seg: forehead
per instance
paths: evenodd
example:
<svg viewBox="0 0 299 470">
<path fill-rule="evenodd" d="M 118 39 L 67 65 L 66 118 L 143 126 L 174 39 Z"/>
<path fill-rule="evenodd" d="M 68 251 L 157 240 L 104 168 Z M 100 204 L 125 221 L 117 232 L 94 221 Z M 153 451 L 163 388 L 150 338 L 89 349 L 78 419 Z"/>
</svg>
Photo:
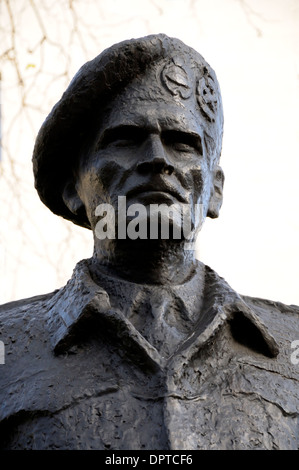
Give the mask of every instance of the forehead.
<svg viewBox="0 0 299 470">
<path fill-rule="evenodd" d="M 108 106 L 102 115 L 100 127 L 100 132 L 113 128 L 124 126 L 134 126 L 154 132 L 161 132 L 165 130 L 174 130 L 186 132 L 196 133 L 202 137 L 206 126 L 204 120 L 192 102 L 183 103 L 178 100 L 167 101 L 162 99 L 152 100 L 144 100 L 127 97 L 125 99 L 121 98 L 117 98 Z"/>
</svg>

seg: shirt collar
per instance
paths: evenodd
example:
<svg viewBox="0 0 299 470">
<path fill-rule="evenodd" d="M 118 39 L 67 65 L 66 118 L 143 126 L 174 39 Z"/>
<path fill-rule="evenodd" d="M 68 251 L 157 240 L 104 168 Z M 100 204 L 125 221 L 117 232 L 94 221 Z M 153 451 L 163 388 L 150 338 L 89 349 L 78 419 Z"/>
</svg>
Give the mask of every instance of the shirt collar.
<svg viewBox="0 0 299 470">
<path fill-rule="evenodd" d="M 50 330 L 53 349 L 56 354 L 62 353 L 78 341 L 78 333 L 86 322 L 97 319 L 109 334 L 115 335 L 122 346 L 130 349 L 135 359 L 139 356 L 146 357 L 154 367 L 162 367 L 174 358 L 164 359 L 159 353 L 136 329 L 120 310 L 111 308 L 108 293 L 92 279 L 89 270 L 89 260 L 82 260 L 76 266 L 72 277 L 65 287 L 58 291 L 51 300 L 48 316 L 48 325 Z M 209 342 L 225 324 L 229 322 L 233 330 L 237 331 L 239 340 L 269 357 L 275 357 L 278 353 L 278 345 L 256 312 L 229 286 L 227 282 L 209 267 L 205 265 L 205 285 L 203 307 L 193 331 L 189 336 L 179 347 L 174 355 L 177 357 L 182 355 L 191 357 L 195 352 Z"/>
</svg>

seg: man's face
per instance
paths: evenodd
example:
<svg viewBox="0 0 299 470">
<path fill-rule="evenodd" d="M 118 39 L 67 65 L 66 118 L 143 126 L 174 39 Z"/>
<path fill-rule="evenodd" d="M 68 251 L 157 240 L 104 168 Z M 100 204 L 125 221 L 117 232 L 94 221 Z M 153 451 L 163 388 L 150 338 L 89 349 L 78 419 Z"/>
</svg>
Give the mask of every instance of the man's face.
<svg viewBox="0 0 299 470">
<path fill-rule="evenodd" d="M 165 204 L 169 206 L 175 204 L 179 207 L 190 208 L 192 217 L 196 217 L 196 205 L 200 205 L 203 218 L 206 216 L 213 186 L 213 175 L 204 141 L 205 120 L 200 117 L 195 105 L 174 101 L 166 103 L 162 100 L 134 100 L 127 99 L 117 99 L 104 114 L 95 140 L 87 157 L 82 158 L 76 189 L 85 206 L 88 218 L 94 231 L 98 218 L 95 214 L 96 207 L 103 203 L 110 203 L 117 212 L 118 206 L 118 196 L 125 196 L 127 206 L 138 203 L 147 207 L 151 204 Z M 195 225 L 200 226 L 202 221 L 197 218 Z"/>
</svg>

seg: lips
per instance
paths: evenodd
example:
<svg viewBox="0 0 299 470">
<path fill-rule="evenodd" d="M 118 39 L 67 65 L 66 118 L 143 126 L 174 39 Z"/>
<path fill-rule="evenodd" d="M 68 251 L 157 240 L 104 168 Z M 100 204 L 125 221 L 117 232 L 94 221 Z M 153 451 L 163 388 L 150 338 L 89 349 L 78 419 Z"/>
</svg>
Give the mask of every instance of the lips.
<svg viewBox="0 0 299 470">
<path fill-rule="evenodd" d="M 185 192 L 182 189 L 177 187 L 173 184 L 161 179 L 156 182 L 142 183 L 136 186 L 132 189 L 127 192 L 127 198 L 133 198 L 137 196 L 148 195 L 153 194 L 159 196 L 159 193 L 161 193 L 161 196 L 166 195 L 170 196 L 180 202 L 184 203 L 188 203 Z"/>
</svg>

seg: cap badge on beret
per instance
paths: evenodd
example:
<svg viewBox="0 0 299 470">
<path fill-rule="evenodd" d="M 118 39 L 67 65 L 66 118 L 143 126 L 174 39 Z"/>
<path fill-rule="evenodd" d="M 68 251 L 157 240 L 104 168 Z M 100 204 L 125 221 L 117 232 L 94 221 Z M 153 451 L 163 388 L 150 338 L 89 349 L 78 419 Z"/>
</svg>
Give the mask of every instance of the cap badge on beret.
<svg viewBox="0 0 299 470">
<path fill-rule="evenodd" d="M 192 88 L 190 85 L 190 77 L 188 77 L 188 74 L 183 66 L 176 63 L 175 59 L 165 65 L 161 73 L 161 79 L 163 84 L 170 93 L 175 96 L 179 95 L 183 99 L 187 99 L 191 96 L 192 92 Z"/>
<path fill-rule="evenodd" d="M 197 100 L 200 110 L 206 119 L 210 122 L 215 122 L 215 115 L 217 111 L 217 100 L 214 89 L 215 85 L 213 79 L 206 68 L 204 68 L 204 72 L 202 78 L 199 79 L 197 86 L 196 92 Z"/>
</svg>

